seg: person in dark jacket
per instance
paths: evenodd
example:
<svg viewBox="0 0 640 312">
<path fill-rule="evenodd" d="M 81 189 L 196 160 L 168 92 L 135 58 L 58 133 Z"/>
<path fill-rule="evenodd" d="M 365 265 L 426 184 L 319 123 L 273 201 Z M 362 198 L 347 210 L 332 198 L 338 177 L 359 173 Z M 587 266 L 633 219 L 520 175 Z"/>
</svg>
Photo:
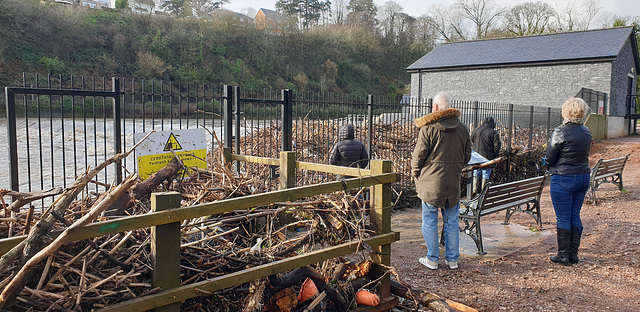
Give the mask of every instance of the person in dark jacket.
<svg viewBox="0 0 640 312">
<path fill-rule="evenodd" d="M 341 127 L 339 131 L 339 141 L 334 146 L 330 154 L 329 162 L 331 165 L 335 165 L 349 167 L 365 168 L 368 164 L 369 156 L 363 143 L 354 139 L 354 134 L 355 130 L 353 125 L 348 124 Z"/>
<path fill-rule="evenodd" d="M 415 120 L 416 125 L 419 129 L 418 138 L 411 158 L 411 173 L 416 186 L 417 195 L 422 201 L 422 223 L 421 230 L 427 246 L 427 255 L 418 259 L 418 262 L 430 269 L 437 269 L 439 260 L 438 225 L 438 211 L 442 211 L 445 251 L 444 256 L 446 264 L 452 269 L 458 269 L 459 247 L 459 228 L 458 221 L 461 171 L 471 159 L 471 144 L 468 129 L 460 120 L 461 113 L 459 109 L 450 108 L 451 98 L 447 93 L 438 93 L 433 100 L 433 112 Z"/>
<path fill-rule="evenodd" d="M 475 151 L 487 159 L 492 160 L 498 156 L 501 147 L 501 143 L 498 131 L 495 130 L 495 123 L 493 117 L 486 117 L 482 122 L 481 126 L 475 129 L 471 137 L 472 147 Z M 490 176 L 493 166 L 489 166 L 481 169 L 474 170 L 473 189 L 475 193 L 479 193 L 485 186 L 490 179 Z M 482 177 L 482 183 L 479 182 Z"/>
<path fill-rule="evenodd" d="M 565 265 L 579 263 L 578 252 L 583 228 L 580 213 L 585 196 L 589 188 L 590 168 L 588 164 L 592 137 L 588 128 L 583 125 L 583 121 L 589 109 L 586 103 L 580 98 L 571 98 L 562 105 L 563 123 L 553 131 L 548 146 L 546 157 L 546 162 L 549 166 L 549 171 L 551 175 L 550 188 L 550 193 L 556 216 L 557 224 L 557 235 L 558 251 L 557 255 L 549 257 L 551 261 Z"/>
</svg>

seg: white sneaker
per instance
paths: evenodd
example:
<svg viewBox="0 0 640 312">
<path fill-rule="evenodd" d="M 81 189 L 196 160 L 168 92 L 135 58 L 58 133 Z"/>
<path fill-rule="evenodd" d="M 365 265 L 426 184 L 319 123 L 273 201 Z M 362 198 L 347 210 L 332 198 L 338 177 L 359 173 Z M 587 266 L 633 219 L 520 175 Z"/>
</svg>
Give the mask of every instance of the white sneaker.
<svg viewBox="0 0 640 312">
<path fill-rule="evenodd" d="M 448 265 L 450 269 L 457 269 L 458 267 L 457 261 L 449 261 L 445 260 L 445 264 L 447 264 Z"/>
<path fill-rule="evenodd" d="M 422 257 L 417 261 L 422 264 L 426 266 L 428 268 L 434 270 L 438 268 L 438 262 L 435 262 L 430 260 L 426 257 Z"/>
</svg>

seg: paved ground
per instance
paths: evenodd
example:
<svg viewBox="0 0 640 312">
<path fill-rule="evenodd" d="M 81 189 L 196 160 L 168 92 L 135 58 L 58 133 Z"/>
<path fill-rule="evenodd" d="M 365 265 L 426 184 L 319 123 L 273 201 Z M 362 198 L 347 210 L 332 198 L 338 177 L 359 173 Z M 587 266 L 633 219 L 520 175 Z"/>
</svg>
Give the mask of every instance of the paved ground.
<svg viewBox="0 0 640 312">
<path fill-rule="evenodd" d="M 480 258 L 486 260 L 494 260 L 510 254 L 530 245 L 537 243 L 545 237 L 553 233 L 548 230 L 536 231 L 519 224 L 512 224 L 504 225 L 500 222 L 487 220 L 486 222 L 482 222 L 483 241 L 484 249 L 487 254 L 483 255 L 478 255 L 476 246 L 472 239 L 464 233 L 460 233 L 460 250 L 461 254 Z M 403 241 L 414 242 L 416 246 L 423 247 L 426 255 L 426 247 L 420 230 L 421 224 L 420 213 L 420 209 L 416 208 L 411 208 L 395 212 L 392 216 L 392 231 L 400 232 L 400 236 Z M 440 229 L 443 223 L 440 218 L 439 223 Z M 445 252 L 441 249 L 441 253 Z"/>
</svg>

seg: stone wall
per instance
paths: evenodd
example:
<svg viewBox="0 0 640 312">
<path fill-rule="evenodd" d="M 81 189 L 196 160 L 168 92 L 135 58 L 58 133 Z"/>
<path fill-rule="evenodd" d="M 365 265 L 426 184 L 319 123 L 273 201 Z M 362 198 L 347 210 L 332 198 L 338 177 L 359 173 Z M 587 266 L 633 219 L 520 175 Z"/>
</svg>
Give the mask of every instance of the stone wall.
<svg viewBox="0 0 640 312">
<path fill-rule="evenodd" d="M 612 65 L 611 61 L 598 63 L 512 67 L 430 72 L 412 73 L 411 86 L 411 95 L 415 98 L 421 90 L 421 99 L 430 98 L 440 91 L 447 91 L 455 100 L 465 100 L 480 101 L 539 106 L 561 107 L 565 100 L 576 95 L 583 87 L 610 94 Z M 420 89 L 418 75 L 422 75 L 422 85 Z"/>
<path fill-rule="evenodd" d="M 609 110 L 608 114 L 614 116 L 624 116 L 626 113 L 628 87 L 631 82 L 632 90 L 631 94 L 636 94 L 635 88 L 636 86 L 636 79 L 635 70 L 632 74 L 631 69 L 634 65 L 631 41 L 627 40 L 616 60 L 612 64 L 612 77 Z M 633 77 L 629 77 L 631 73 Z"/>
</svg>

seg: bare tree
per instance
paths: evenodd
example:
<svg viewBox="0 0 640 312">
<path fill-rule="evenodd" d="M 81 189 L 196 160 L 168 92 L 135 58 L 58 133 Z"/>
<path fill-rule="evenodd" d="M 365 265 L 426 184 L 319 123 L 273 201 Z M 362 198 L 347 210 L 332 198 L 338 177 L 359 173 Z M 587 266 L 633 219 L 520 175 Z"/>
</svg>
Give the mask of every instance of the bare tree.
<svg viewBox="0 0 640 312">
<path fill-rule="evenodd" d="M 436 44 L 436 40 L 439 34 L 436 28 L 434 27 L 435 23 L 431 16 L 424 14 L 417 18 L 416 23 L 416 29 L 415 33 L 414 44 L 419 45 L 424 47 L 426 51 L 430 50 L 434 48 Z"/>
<path fill-rule="evenodd" d="M 339 25 L 341 25 L 345 23 L 347 12 L 347 8 L 348 0 L 335 0 L 332 2 L 334 6 L 334 12 L 333 16 L 334 20 L 334 24 Z"/>
<path fill-rule="evenodd" d="M 456 5 L 464 12 L 464 16 L 472 22 L 475 26 L 476 34 L 476 38 L 485 38 L 490 29 L 496 24 L 503 13 L 504 9 L 497 6 L 493 0 L 457 0 Z"/>
<path fill-rule="evenodd" d="M 598 0 L 585 0 L 579 6 L 575 2 L 571 2 L 564 5 L 560 5 L 554 10 L 556 11 L 554 27 L 554 31 L 558 32 L 571 31 L 576 31 L 589 29 L 590 26 L 593 21 L 600 12 L 601 8 Z"/>
<path fill-rule="evenodd" d="M 394 32 L 396 28 L 397 18 L 398 14 L 402 13 L 404 9 L 401 5 L 393 1 L 389 1 L 381 6 L 378 16 L 382 33 L 385 38 L 389 40 L 394 40 Z"/>
<path fill-rule="evenodd" d="M 189 0 L 188 3 L 192 11 L 192 14 L 197 17 L 200 18 L 204 17 L 207 14 L 211 12 L 215 9 L 220 8 L 223 3 L 229 2 L 229 0 L 219 0 L 221 1 L 213 0 Z"/>
<path fill-rule="evenodd" d="M 464 13 L 456 6 L 447 7 L 439 5 L 435 5 L 431 8 L 429 16 L 433 27 L 442 39 L 449 42 L 465 40 L 469 37 L 467 27 L 466 28 Z"/>
<path fill-rule="evenodd" d="M 398 13 L 396 18 L 395 29 L 395 43 L 399 45 L 406 45 L 412 43 L 415 36 L 415 32 L 417 31 L 417 19 L 412 16 L 405 13 Z"/>
<path fill-rule="evenodd" d="M 539 2 L 526 2 L 515 6 L 505 14 L 505 29 L 509 32 L 519 36 L 541 34 L 547 31 L 551 20 L 555 16 L 555 12 L 551 6 L 547 3 L 537 1 Z"/>
</svg>

